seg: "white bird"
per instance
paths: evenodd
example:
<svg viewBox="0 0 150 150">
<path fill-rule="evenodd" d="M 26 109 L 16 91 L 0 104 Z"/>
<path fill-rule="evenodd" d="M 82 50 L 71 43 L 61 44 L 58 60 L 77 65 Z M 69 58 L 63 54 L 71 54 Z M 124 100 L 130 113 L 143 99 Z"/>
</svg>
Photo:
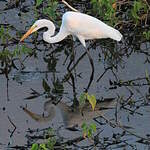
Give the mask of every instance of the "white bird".
<svg viewBox="0 0 150 150">
<path fill-rule="evenodd" d="M 36 21 L 33 25 L 21 39 L 20 41 L 22 41 L 31 34 L 39 29 L 44 28 L 42 27 L 47 27 L 48 29 L 43 35 L 43 40 L 49 43 L 56 43 L 61 41 L 69 35 L 71 35 L 76 36 L 83 45 L 85 47 L 86 47 L 85 40 L 94 39 L 109 38 L 119 41 L 122 39 L 122 34 L 117 30 L 101 21 L 96 18 L 89 15 L 77 12 L 69 11 L 65 13 L 62 18 L 62 23 L 59 31 L 54 37 L 55 31 L 55 25 L 50 20 L 42 19 Z"/>
</svg>

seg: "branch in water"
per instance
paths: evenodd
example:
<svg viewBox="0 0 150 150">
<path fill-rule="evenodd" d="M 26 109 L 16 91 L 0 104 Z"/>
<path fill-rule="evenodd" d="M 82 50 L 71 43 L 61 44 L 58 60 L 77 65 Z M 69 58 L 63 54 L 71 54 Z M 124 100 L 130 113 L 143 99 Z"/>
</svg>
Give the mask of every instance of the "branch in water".
<svg viewBox="0 0 150 150">
<path fill-rule="evenodd" d="M 74 8 L 70 5 L 64 0 L 62 0 L 63 3 L 72 10 L 76 12 L 80 12 L 78 10 Z"/>
</svg>

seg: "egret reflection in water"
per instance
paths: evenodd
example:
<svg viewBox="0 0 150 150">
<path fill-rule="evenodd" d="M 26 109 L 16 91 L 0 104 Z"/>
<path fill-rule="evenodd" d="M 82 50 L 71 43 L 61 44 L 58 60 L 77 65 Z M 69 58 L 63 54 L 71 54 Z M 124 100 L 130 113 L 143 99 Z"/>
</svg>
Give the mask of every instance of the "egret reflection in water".
<svg viewBox="0 0 150 150">
<path fill-rule="evenodd" d="M 104 114 L 106 111 L 107 110 L 111 108 L 114 108 L 116 102 L 114 98 L 108 98 L 110 99 L 106 99 L 102 102 L 98 101 L 97 103 L 94 112 L 91 108 L 91 106 L 88 102 L 82 109 L 82 110 L 78 107 L 75 109 L 74 109 L 70 106 L 69 106 L 63 102 L 60 101 L 57 105 L 52 102 L 54 101 L 48 101 L 44 103 L 44 112 L 47 112 L 47 116 L 45 116 L 38 114 L 34 113 L 26 108 L 23 107 L 23 109 L 30 117 L 38 122 L 44 122 L 51 121 L 55 118 L 56 114 L 56 113 L 60 112 L 60 114 L 63 120 L 63 125 L 64 123 L 65 127 L 71 127 L 76 125 L 81 126 L 81 125 L 84 121 L 88 122 L 92 120 L 92 119 L 100 116 Z"/>
</svg>

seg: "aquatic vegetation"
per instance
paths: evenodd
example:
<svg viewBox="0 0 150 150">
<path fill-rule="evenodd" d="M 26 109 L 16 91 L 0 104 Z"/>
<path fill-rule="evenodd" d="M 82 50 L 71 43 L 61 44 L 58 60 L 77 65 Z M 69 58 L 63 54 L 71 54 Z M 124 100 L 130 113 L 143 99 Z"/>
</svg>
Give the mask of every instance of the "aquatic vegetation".
<svg viewBox="0 0 150 150">
<path fill-rule="evenodd" d="M 140 21 L 146 20 L 147 16 L 148 9 L 148 5 L 147 5 L 146 1 L 140 0 L 134 0 L 132 9 L 131 10 L 131 15 L 133 18 L 136 24 L 136 26 L 139 22 Z"/>
<path fill-rule="evenodd" d="M 0 74 L 5 74 L 8 79 L 8 74 L 11 70 L 12 68 L 17 69 L 16 64 L 15 66 L 15 61 L 18 60 L 20 61 L 21 65 L 22 65 L 20 57 L 23 55 L 30 55 L 32 53 L 32 49 L 28 48 L 24 45 L 20 46 L 17 45 L 15 49 L 14 47 L 14 50 L 10 50 L 6 48 L 8 47 L 4 48 L 1 52 L 0 50 L 0 65 L 1 63 L 0 70 L 1 70 Z"/>
<path fill-rule="evenodd" d="M 9 33 L 10 32 L 10 28 L 8 27 L 6 28 L 2 25 L 0 25 L 0 39 L 2 44 L 5 45 L 7 42 L 8 41 L 12 38 L 11 37 Z"/>
<path fill-rule="evenodd" d="M 111 25 L 115 25 L 117 22 L 117 18 L 115 14 L 116 14 L 116 6 L 117 8 L 116 0 L 92 0 L 90 1 L 92 5 L 92 13 L 93 11 L 95 15 L 96 14 L 101 18 L 104 20 L 108 21 L 106 22 L 109 23 Z"/>
<path fill-rule="evenodd" d="M 89 126 L 88 124 L 84 122 L 81 127 L 82 129 L 84 139 L 85 137 L 86 139 L 86 135 L 89 139 L 92 139 L 94 135 L 94 134 L 96 131 L 96 124 L 95 123 L 91 123 Z"/>
<path fill-rule="evenodd" d="M 144 31 L 143 34 L 144 38 L 146 38 L 146 40 L 150 40 L 150 30 L 148 31 Z"/>
<path fill-rule="evenodd" d="M 45 1 L 41 0 L 37 0 L 35 5 L 36 7 L 35 8 L 36 14 L 38 12 L 37 16 L 38 15 L 40 15 L 40 14 L 44 15 L 48 17 L 52 20 L 55 21 L 57 18 L 59 14 L 56 10 L 57 10 L 58 5 L 58 1 L 56 0 L 47 0 Z M 40 12 L 39 10 L 40 8 Z"/>
<path fill-rule="evenodd" d="M 96 99 L 94 95 L 90 95 L 87 93 L 82 93 L 79 98 L 79 104 L 82 112 L 82 108 L 86 105 L 87 100 L 88 102 L 92 107 L 93 112 L 94 111 L 96 104 Z"/>
</svg>

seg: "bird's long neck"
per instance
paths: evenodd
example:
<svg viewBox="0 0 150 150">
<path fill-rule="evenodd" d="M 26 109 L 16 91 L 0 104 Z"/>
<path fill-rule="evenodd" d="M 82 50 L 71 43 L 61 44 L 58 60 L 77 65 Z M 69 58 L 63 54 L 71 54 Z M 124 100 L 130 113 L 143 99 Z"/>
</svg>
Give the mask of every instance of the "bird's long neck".
<svg viewBox="0 0 150 150">
<path fill-rule="evenodd" d="M 63 28 L 62 25 L 59 31 L 55 36 L 51 36 L 49 33 L 49 30 L 43 34 L 43 40 L 49 43 L 55 43 L 59 42 L 69 35 L 65 28 Z"/>
<path fill-rule="evenodd" d="M 48 108 L 44 108 L 45 110 L 48 114 L 47 116 L 43 116 L 43 114 L 41 115 L 42 114 L 38 114 L 34 113 L 26 108 L 23 108 L 24 111 L 33 119 L 39 122 L 43 122 L 50 121 L 55 117 L 55 112 L 56 114 L 55 106 L 54 108 L 52 104 L 52 107 L 51 104 Z"/>
</svg>

